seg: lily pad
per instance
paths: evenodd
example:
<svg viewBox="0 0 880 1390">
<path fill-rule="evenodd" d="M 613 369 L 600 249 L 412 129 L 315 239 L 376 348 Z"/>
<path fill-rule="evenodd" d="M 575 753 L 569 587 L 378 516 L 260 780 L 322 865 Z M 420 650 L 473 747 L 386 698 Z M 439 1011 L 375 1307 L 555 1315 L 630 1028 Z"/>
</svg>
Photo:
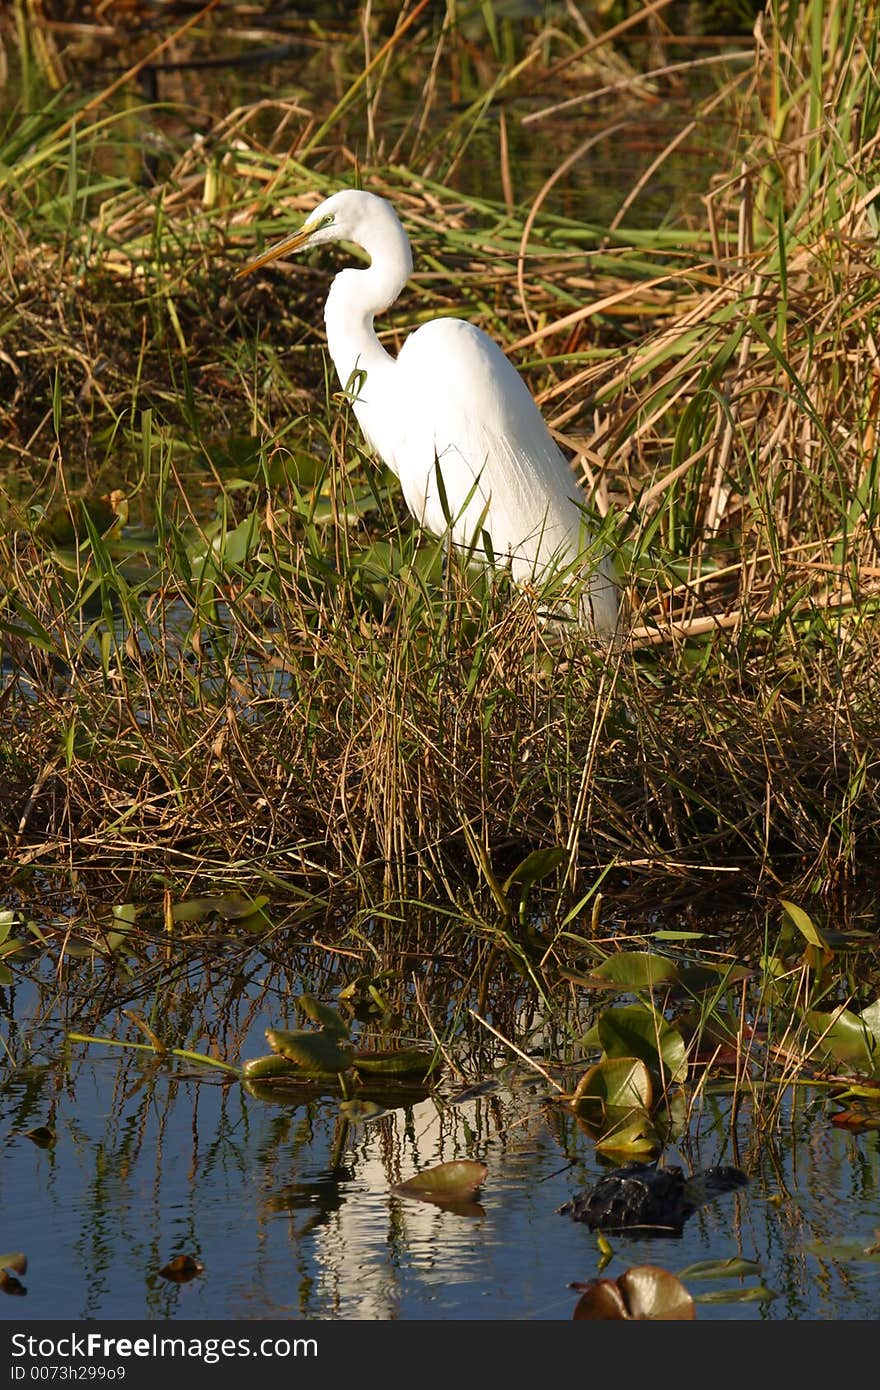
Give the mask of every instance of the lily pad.
<svg viewBox="0 0 880 1390">
<path fill-rule="evenodd" d="M 503 884 L 503 892 L 507 894 L 514 883 L 522 885 L 525 890 L 535 883 L 546 877 L 568 859 L 570 853 L 560 846 L 533 850 L 513 870 Z"/>
<path fill-rule="evenodd" d="M 874 1038 L 879 1048 L 880 1046 L 880 998 L 860 1012 L 859 1016 L 864 1025 L 868 1028 Z"/>
<path fill-rule="evenodd" d="M 302 1070 L 314 1073 L 336 1073 L 350 1069 L 354 1056 L 354 1049 L 350 1044 L 342 1042 L 337 1033 L 327 1030 L 283 1030 L 268 1028 L 266 1032 L 267 1040 L 275 1052 L 296 1063 Z"/>
<path fill-rule="evenodd" d="M 369 1052 L 356 1052 L 353 1064 L 358 1071 L 366 1075 L 374 1075 L 390 1078 L 395 1077 L 424 1079 L 440 1065 L 440 1058 L 432 1051 L 422 1048 L 376 1050 Z"/>
<path fill-rule="evenodd" d="M 303 993 L 297 1000 L 304 1013 L 313 1021 L 321 1025 L 324 1030 L 345 1038 L 349 1037 L 349 1025 L 338 1010 L 326 1004 L 309 994 Z"/>
<path fill-rule="evenodd" d="M 695 1295 L 695 1302 L 709 1304 L 745 1303 L 756 1302 L 768 1302 L 777 1297 L 776 1292 L 762 1285 L 748 1287 L 716 1290 Z"/>
<path fill-rule="evenodd" d="M 608 957 L 593 972 L 595 976 L 630 990 L 648 989 L 656 985 L 673 981 L 678 978 L 678 968 L 672 960 L 658 953 L 621 950 Z"/>
<path fill-rule="evenodd" d="M 472 1198 L 482 1185 L 488 1173 L 488 1167 L 483 1163 L 467 1159 L 445 1162 L 425 1170 L 402 1183 L 394 1185 L 392 1190 L 396 1195 L 432 1201 L 462 1201 Z"/>
<path fill-rule="evenodd" d="M 760 1267 L 756 1262 L 739 1257 L 732 1257 L 725 1259 L 699 1261 L 680 1271 L 678 1277 L 683 1280 L 726 1278 L 736 1277 L 741 1278 L 760 1275 Z"/>
<path fill-rule="evenodd" d="M 245 1061 L 243 1067 L 243 1076 L 250 1080 L 264 1079 L 279 1076 L 289 1076 L 296 1073 L 299 1069 L 297 1064 L 289 1058 L 279 1054 L 274 1053 Z"/>
<path fill-rule="evenodd" d="M 657 1152 L 661 1146 L 661 1140 L 649 1116 L 645 1111 L 631 1110 L 625 1113 L 614 1111 L 606 1112 L 602 1132 L 594 1139 L 597 1151 L 631 1159 L 646 1157 Z"/>
<path fill-rule="evenodd" d="M 845 1239 L 826 1242 L 816 1241 L 805 1244 L 804 1249 L 818 1258 L 842 1263 L 855 1262 L 866 1262 L 880 1264 L 880 1243 L 875 1236 L 873 1242 L 870 1238 L 856 1239 Z"/>
<path fill-rule="evenodd" d="M 45 1149 L 50 1147 L 56 1142 L 56 1136 L 54 1131 L 49 1126 L 41 1125 L 33 1128 L 27 1131 L 23 1131 L 23 1137 L 30 1139 L 37 1146 Z"/>
<path fill-rule="evenodd" d="M 204 1272 L 204 1266 L 202 1262 L 190 1254 L 179 1254 L 171 1259 L 168 1263 L 159 1270 L 160 1276 L 172 1282 L 183 1283 L 187 1282 Z"/>
<path fill-rule="evenodd" d="M 645 1063 L 638 1057 L 607 1057 L 588 1069 L 580 1079 L 571 1100 L 571 1106 L 578 1113 L 594 1114 L 598 1106 L 603 1111 L 609 1107 L 628 1111 L 635 1108 L 646 1110 L 653 1104 L 653 1088 L 650 1073 Z"/>
<path fill-rule="evenodd" d="M 662 1084 L 685 1081 L 687 1074 L 687 1054 L 684 1039 L 659 1013 L 642 1005 L 633 1005 L 607 1009 L 600 1017 L 597 1025 L 599 1041 L 607 1057 L 620 1057 L 639 1058 L 646 1064 L 652 1075 L 659 1078 Z"/>
<path fill-rule="evenodd" d="M 805 1022 L 818 1039 L 818 1050 L 828 1055 L 836 1062 L 851 1066 L 870 1075 L 875 1073 L 877 1062 L 877 1042 L 868 1026 L 859 1016 L 842 1006 L 830 1013 L 808 1011 Z"/>
<path fill-rule="evenodd" d="M 658 1266 L 645 1265 L 631 1267 L 616 1280 L 598 1279 L 585 1286 L 575 1286 L 584 1290 L 573 1315 L 573 1320 L 694 1320 L 696 1316 L 694 1300 L 680 1280 L 670 1272 Z"/>
</svg>

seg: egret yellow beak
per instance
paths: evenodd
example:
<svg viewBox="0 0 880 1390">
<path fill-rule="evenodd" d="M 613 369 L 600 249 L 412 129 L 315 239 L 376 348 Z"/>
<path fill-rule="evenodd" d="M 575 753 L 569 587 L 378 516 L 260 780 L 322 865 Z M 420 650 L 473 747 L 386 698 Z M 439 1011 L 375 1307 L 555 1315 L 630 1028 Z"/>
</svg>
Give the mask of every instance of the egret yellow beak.
<svg viewBox="0 0 880 1390">
<path fill-rule="evenodd" d="M 308 242 L 317 227 L 307 225 L 285 238 L 236 271 L 234 278 L 241 278 L 266 265 L 300 248 Z"/>
</svg>

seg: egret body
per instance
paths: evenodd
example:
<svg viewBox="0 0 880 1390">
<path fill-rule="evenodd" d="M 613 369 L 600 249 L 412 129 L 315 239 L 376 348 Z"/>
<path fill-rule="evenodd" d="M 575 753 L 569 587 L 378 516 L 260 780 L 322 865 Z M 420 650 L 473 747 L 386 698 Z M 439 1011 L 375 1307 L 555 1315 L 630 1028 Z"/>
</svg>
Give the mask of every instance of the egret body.
<svg viewBox="0 0 880 1390">
<path fill-rule="evenodd" d="M 521 377 L 495 342 L 473 324 L 454 317 L 435 318 L 409 335 L 395 360 L 379 342 L 372 321 L 396 300 L 413 269 L 409 239 L 390 202 L 365 191 L 342 190 L 324 201 L 312 212 L 300 230 L 273 246 L 238 273 L 243 275 L 295 250 L 341 240 L 362 248 L 371 259 L 368 268 L 347 268 L 335 276 L 324 307 L 328 349 L 343 388 L 352 385 L 354 413 L 370 446 L 398 477 L 408 508 L 418 523 L 434 534 L 450 533 L 453 543 L 483 551 L 487 536 L 496 561 L 509 563 L 515 583 L 539 582 L 558 569 L 576 573 L 580 622 L 600 634 L 613 635 L 618 621 L 618 592 L 610 557 L 597 554 L 586 510 L 586 498 Z"/>
</svg>

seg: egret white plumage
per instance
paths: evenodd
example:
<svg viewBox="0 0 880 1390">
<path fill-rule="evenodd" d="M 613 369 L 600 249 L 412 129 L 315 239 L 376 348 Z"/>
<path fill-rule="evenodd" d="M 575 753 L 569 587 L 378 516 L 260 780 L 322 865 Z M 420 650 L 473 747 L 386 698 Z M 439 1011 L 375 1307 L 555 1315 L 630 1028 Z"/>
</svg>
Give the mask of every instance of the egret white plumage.
<svg viewBox="0 0 880 1390">
<path fill-rule="evenodd" d="M 578 577 L 578 612 L 583 625 L 605 636 L 614 633 L 618 619 L 618 592 L 610 556 L 596 554 L 595 535 L 587 514 L 587 500 L 520 375 L 495 342 L 473 324 L 452 316 L 433 319 L 410 334 L 395 360 L 378 341 L 373 318 L 395 302 L 413 269 L 410 242 L 391 203 L 369 192 L 344 189 L 320 203 L 299 230 L 272 246 L 237 273 L 241 276 L 299 249 L 342 240 L 360 247 L 371 258 L 368 268 L 348 268 L 335 275 L 324 307 L 328 349 L 343 388 L 352 387 L 354 413 L 371 448 L 398 477 L 407 506 L 417 522 L 435 535 L 450 534 L 454 545 L 490 550 L 498 562 L 509 562 L 515 583 L 541 582 L 553 572 L 570 568 Z"/>
</svg>

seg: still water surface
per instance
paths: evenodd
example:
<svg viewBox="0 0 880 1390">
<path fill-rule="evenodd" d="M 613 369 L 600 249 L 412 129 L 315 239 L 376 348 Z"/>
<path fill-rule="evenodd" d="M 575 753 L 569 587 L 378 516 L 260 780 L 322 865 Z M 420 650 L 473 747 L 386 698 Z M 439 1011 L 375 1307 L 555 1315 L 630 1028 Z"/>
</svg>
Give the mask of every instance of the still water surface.
<svg viewBox="0 0 880 1390">
<path fill-rule="evenodd" d="M 66 1023 L 46 992 L 21 983 L 3 993 L 3 1039 L 13 1053 L 27 1041 L 33 1064 L 6 1068 L 0 1087 L 2 1250 L 27 1253 L 26 1298 L 0 1298 L 1 1318 L 294 1319 L 570 1319 L 577 1297 L 567 1284 L 594 1278 L 600 1267 L 596 1236 L 556 1209 L 604 1171 L 589 1137 L 547 1100 L 547 1085 L 524 1066 L 492 1092 L 450 1105 L 457 1084 L 445 1078 L 436 1096 L 363 1125 L 347 1125 L 331 1097 L 299 1105 L 263 1100 L 213 1071 L 133 1051 L 65 1042 Z M 732 1121 L 730 1093 L 706 1096 L 695 1106 L 679 1152 L 668 1150 L 664 1161 L 690 1167 L 736 1161 L 751 1173 L 751 1185 L 696 1212 L 680 1239 L 612 1236 L 611 1278 L 635 1264 L 654 1263 L 677 1272 L 697 1261 L 741 1257 L 758 1263 L 760 1276 L 687 1283 L 694 1295 L 767 1287 L 775 1298 L 699 1305 L 699 1319 L 872 1318 L 880 1311 L 880 1264 L 876 1257 L 841 1262 L 809 1252 L 811 1242 L 847 1241 L 870 1248 L 880 1224 L 880 1137 L 845 1133 L 831 1126 L 821 1093 L 789 1092 L 774 1124 L 758 1131 L 749 1101 Z M 490 1170 L 475 1214 L 460 1215 L 393 1195 L 390 1186 L 437 1162 L 463 1156 L 484 1160 Z M 281 1007 L 256 974 L 234 1000 L 242 1058 L 265 1053 L 264 1027 L 279 1024 Z M 157 1272 L 180 1252 L 202 1261 L 205 1272 L 186 1284 L 171 1283 Z M 39 1123 L 53 1127 L 56 1143 L 42 1149 L 24 1134 Z M 94 1031 L 119 1038 L 130 1034 L 119 1014 Z"/>
</svg>

